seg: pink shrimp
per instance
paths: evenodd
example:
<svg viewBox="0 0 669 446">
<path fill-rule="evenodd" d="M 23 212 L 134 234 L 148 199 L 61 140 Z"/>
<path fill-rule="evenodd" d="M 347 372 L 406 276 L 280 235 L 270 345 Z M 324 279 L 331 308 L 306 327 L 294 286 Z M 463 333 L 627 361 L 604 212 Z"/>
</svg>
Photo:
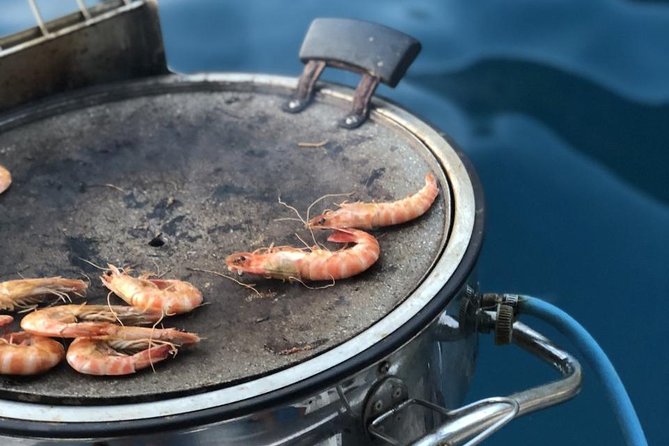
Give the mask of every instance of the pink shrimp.
<svg viewBox="0 0 669 446">
<path fill-rule="evenodd" d="M 65 355 L 64 347 L 58 342 L 49 338 L 35 335 L 25 332 L 16 332 L 3 335 L 0 338 L 0 374 L 5 375 L 34 375 L 43 373 L 60 363 Z"/>
<path fill-rule="evenodd" d="M 68 364 L 77 371 L 84 374 L 113 376 L 126 375 L 134 373 L 166 359 L 175 351 L 175 347 L 169 344 L 154 345 L 149 340 L 133 341 L 122 340 L 112 337 L 103 337 L 99 338 L 78 338 L 73 341 L 68 349 L 66 357 Z"/>
<path fill-rule="evenodd" d="M 179 280 L 169 280 L 149 279 L 150 275 L 142 275 L 136 278 L 129 275 L 124 271 L 110 264 L 109 269 L 101 277 L 103 284 L 130 305 L 149 311 L 161 311 L 166 315 L 172 315 L 186 313 L 201 305 L 203 299 L 202 294 L 198 289 L 188 282 Z"/>
<path fill-rule="evenodd" d="M 144 327 L 122 327 L 116 326 L 117 330 L 105 336 L 75 338 L 67 352 L 67 361 L 73 368 L 81 373 L 95 375 L 124 375 L 134 373 L 138 370 L 148 367 L 167 358 L 171 354 L 175 354 L 178 347 L 190 346 L 200 341 L 197 335 L 172 329 L 156 329 Z"/>
<path fill-rule="evenodd" d="M 368 229 L 405 223 L 422 215 L 431 207 L 439 192 L 438 184 L 433 174 L 429 171 L 425 178 L 425 186 L 418 192 L 403 199 L 393 202 L 369 203 L 361 202 L 340 204 L 337 210 L 327 210 L 322 214 L 310 219 L 307 224 L 311 228 L 351 228 Z"/>
<path fill-rule="evenodd" d="M 338 243 L 356 243 L 353 247 L 336 251 L 331 251 L 315 247 L 311 249 L 304 249 L 287 246 L 266 248 L 251 252 L 238 252 L 230 255 L 225 259 L 228 269 L 239 274 L 246 273 L 272 278 L 287 280 L 308 280 L 312 281 L 341 279 L 350 277 L 365 271 L 375 263 L 380 253 L 380 248 L 377 240 L 371 235 L 363 231 L 352 229 L 336 229 L 326 240 Z"/>
<path fill-rule="evenodd" d="M 8 189 L 12 182 L 11 174 L 10 173 L 8 169 L 7 169 L 2 165 L 0 165 L 0 194 L 1 194 Z"/>
<path fill-rule="evenodd" d="M 62 305 L 45 308 L 29 313 L 21 321 L 21 327 L 31 333 L 43 336 L 71 338 L 81 336 L 110 335 L 116 328 L 115 322 L 119 321 L 124 324 L 135 325 L 142 325 L 154 323 L 160 320 L 163 315 L 158 311 L 144 311 L 134 307 L 125 306 L 85 305 Z"/>
<path fill-rule="evenodd" d="M 70 300 L 68 293 L 80 294 L 85 293 L 87 287 L 87 283 L 81 280 L 69 279 L 58 277 L 51 277 L 47 278 L 23 279 L 6 281 L 0 283 L 0 309 L 12 311 L 17 308 L 22 309 L 33 307 L 44 300 L 48 296 L 55 296 L 64 301 Z"/>
</svg>

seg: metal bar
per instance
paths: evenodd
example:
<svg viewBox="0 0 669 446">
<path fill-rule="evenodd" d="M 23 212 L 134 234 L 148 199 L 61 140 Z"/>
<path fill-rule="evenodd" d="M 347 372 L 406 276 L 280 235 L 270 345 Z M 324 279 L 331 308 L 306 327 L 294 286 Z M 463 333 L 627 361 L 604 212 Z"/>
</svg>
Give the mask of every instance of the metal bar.
<svg viewBox="0 0 669 446">
<path fill-rule="evenodd" d="M 513 324 L 513 339 L 516 344 L 536 357 L 548 363 L 562 375 L 562 379 L 504 397 L 487 399 L 450 411 L 425 401 L 411 400 L 377 417 L 370 425 L 370 433 L 390 444 L 398 444 L 396 440 L 377 432 L 376 427 L 391 414 L 410 404 L 421 404 L 445 415 L 446 421 L 431 432 L 414 442 L 412 446 L 457 445 L 469 440 L 465 445 L 472 446 L 478 444 L 508 422 L 519 416 L 558 404 L 575 396 L 580 389 L 582 378 L 581 366 L 575 358 L 552 344 L 550 340 L 520 322 Z M 493 321 L 496 316 L 495 312 L 485 312 Z"/>
<path fill-rule="evenodd" d="M 518 346 L 551 365 L 562 375 L 562 379 L 510 395 L 508 398 L 518 403 L 518 411 L 516 417 L 558 404 L 571 398 L 577 394 L 580 389 L 582 378 L 581 367 L 577 360 L 566 352 L 556 347 L 545 337 L 520 322 L 516 322 L 513 326 L 513 340 Z M 508 409 L 500 406 L 499 408 L 485 407 L 487 413 L 483 411 L 470 417 L 469 422 L 461 424 L 460 429 L 453 429 L 448 422 L 438 428 L 426 437 L 415 444 L 422 446 L 444 444 L 455 445 L 489 430 L 508 414 Z M 489 312 L 490 317 L 494 318 L 496 313 Z"/>
<path fill-rule="evenodd" d="M 76 0 L 79 9 L 86 20 L 90 20 L 91 19 L 91 15 L 88 9 L 83 0 Z"/>
<path fill-rule="evenodd" d="M 519 416 L 557 404 L 572 398 L 579 392 L 582 379 L 582 370 L 579 362 L 565 351 L 559 349 L 546 338 L 522 323 L 516 322 L 514 326 L 513 340 L 520 347 L 551 365 L 562 374 L 563 379 L 547 384 L 535 387 L 522 392 L 516 393 L 510 396 L 518 401 L 520 405 Z"/>
<path fill-rule="evenodd" d="M 49 32 L 45 25 L 44 21 L 39 11 L 39 9 L 36 3 L 36 0 L 28 0 L 29 5 L 34 16 L 38 26 L 45 37 Z"/>
</svg>

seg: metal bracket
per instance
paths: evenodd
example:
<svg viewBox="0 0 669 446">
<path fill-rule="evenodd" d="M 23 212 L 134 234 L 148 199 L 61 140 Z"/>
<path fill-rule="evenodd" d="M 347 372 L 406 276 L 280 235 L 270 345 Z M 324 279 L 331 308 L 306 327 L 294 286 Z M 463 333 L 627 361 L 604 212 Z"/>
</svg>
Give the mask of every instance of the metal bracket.
<svg viewBox="0 0 669 446">
<path fill-rule="evenodd" d="M 379 417 L 380 414 L 384 414 L 395 413 L 393 408 L 401 406 L 408 400 L 408 388 L 400 378 L 393 376 L 387 376 L 372 386 L 366 398 L 364 406 L 362 419 L 364 429 L 373 434 L 372 427 L 373 425 L 376 432 L 383 432 L 387 430 L 390 431 L 396 423 L 394 417 L 391 423 L 386 424 L 382 422 L 390 415 Z M 389 435 L 386 431 L 384 435 Z"/>
<path fill-rule="evenodd" d="M 442 440 L 452 434 L 458 433 L 466 428 L 473 429 L 484 420 L 492 418 L 497 420 L 479 432 L 462 446 L 474 446 L 480 443 L 513 419 L 519 413 L 519 403 L 511 398 L 495 397 L 478 401 L 454 410 L 449 411 L 435 404 L 423 400 L 413 399 L 408 400 L 377 418 L 370 425 L 368 432 L 394 446 L 401 446 L 400 442 L 389 436 L 380 428 L 386 419 L 395 415 L 411 405 L 417 405 L 425 407 L 441 414 L 447 421 L 442 426 L 439 433 L 434 435 L 440 436 L 438 445 L 451 445 L 451 442 L 446 443 Z M 414 443 L 414 446 L 435 444 L 429 435 Z"/>
</svg>

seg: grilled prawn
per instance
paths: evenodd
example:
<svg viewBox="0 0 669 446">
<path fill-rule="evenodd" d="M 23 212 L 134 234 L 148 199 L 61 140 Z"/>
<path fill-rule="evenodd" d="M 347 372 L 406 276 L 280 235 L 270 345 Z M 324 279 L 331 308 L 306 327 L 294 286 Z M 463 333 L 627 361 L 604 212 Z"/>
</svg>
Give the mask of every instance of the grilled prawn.
<svg viewBox="0 0 669 446">
<path fill-rule="evenodd" d="M 331 251 L 315 247 L 311 249 L 286 246 L 265 248 L 252 252 L 239 252 L 229 255 L 226 259 L 226 263 L 229 270 L 240 274 L 247 273 L 265 277 L 286 280 L 307 280 L 311 281 L 336 280 L 350 277 L 365 271 L 377 261 L 380 253 L 380 248 L 377 240 L 371 235 L 363 231 L 352 229 L 334 229 L 333 233 L 328 237 L 328 241 L 339 243 L 355 243 L 353 247 L 335 251 Z"/>
<path fill-rule="evenodd" d="M 58 342 L 49 338 L 24 332 L 13 332 L 0 336 L 0 375 L 34 375 L 44 373 L 59 363 L 65 355 L 64 347 Z M 8 315 L 0 315 L 0 327 L 13 323 L 13 317 Z"/>
<path fill-rule="evenodd" d="M 43 373 L 60 363 L 65 355 L 64 347 L 58 342 L 49 338 L 32 334 L 25 332 L 15 332 L 4 335 L 0 337 L 0 374 L 5 375 L 34 375 Z"/>
<path fill-rule="evenodd" d="M 114 376 L 131 374 L 168 358 L 175 348 L 168 344 L 153 345 L 148 340 L 136 341 L 119 340 L 112 337 L 106 338 L 78 338 L 73 341 L 68 349 L 66 357 L 68 364 L 77 371 L 84 374 Z"/>
<path fill-rule="evenodd" d="M 431 207 L 439 192 L 437 181 L 432 173 L 428 172 L 425 178 L 425 186 L 418 192 L 403 199 L 392 202 L 369 203 L 361 202 L 340 204 L 338 210 L 329 210 L 309 220 L 307 225 L 312 228 L 351 228 L 368 229 L 405 223 L 422 215 Z"/>
<path fill-rule="evenodd" d="M 21 321 L 21 328 L 31 333 L 43 336 L 71 338 L 82 336 L 110 335 L 120 328 L 131 329 L 136 327 L 120 327 L 114 323 L 119 322 L 128 325 L 144 325 L 154 323 L 160 320 L 163 316 L 160 311 L 144 311 L 134 307 L 124 306 L 92 305 L 60 305 L 37 310 L 26 315 Z"/>
<path fill-rule="evenodd" d="M 164 360 L 168 358 L 170 354 L 175 354 L 178 347 L 189 346 L 199 342 L 197 335 L 170 329 L 155 329 L 139 327 L 122 327 L 121 331 L 113 335 L 96 337 L 76 338 L 71 344 L 66 354 L 67 361 L 74 369 L 81 373 L 95 375 L 125 375 L 130 374 Z"/>
<path fill-rule="evenodd" d="M 4 166 L 0 165 L 0 194 L 1 194 L 6 190 L 8 189 L 11 184 L 12 180 L 10 172 Z"/>
<path fill-rule="evenodd" d="M 87 283 L 81 280 L 68 279 L 60 277 L 51 277 L 49 278 L 23 279 L 6 281 L 0 283 L 0 310 L 7 310 L 12 311 L 17 308 L 22 309 L 29 308 L 41 302 L 48 296 L 56 296 L 64 301 L 69 300 L 68 293 L 81 294 L 85 293 L 87 287 Z"/>
<path fill-rule="evenodd" d="M 150 275 L 142 275 L 136 278 L 131 276 L 125 271 L 110 264 L 109 269 L 101 277 L 103 284 L 130 305 L 146 311 L 158 311 L 168 315 L 182 314 L 191 311 L 202 303 L 203 299 L 202 293 L 194 286 L 188 282 L 179 280 L 171 280 L 149 279 Z"/>
</svg>

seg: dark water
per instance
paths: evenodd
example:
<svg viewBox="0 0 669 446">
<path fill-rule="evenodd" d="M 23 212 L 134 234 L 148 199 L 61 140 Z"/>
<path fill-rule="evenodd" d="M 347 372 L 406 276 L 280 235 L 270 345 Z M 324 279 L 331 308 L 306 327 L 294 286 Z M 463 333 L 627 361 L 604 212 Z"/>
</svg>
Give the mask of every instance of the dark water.
<svg viewBox="0 0 669 446">
<path fill-rule="evenodd" d="M 669 6 L 666 2 L 606 0 L 541 2 L 398 1 L 283 2 L 194 0 L 162 0 L 160 4 L 163 30 L 169 63 L 175 71 L 244 71 L 296 75 L 302 69 L 296 55 L 306 28 L 314 17 L 350 17 L 379 22 L 411 34 L 422 42 L 424 49 L 403 83 L 394 91 L 384 88 L 379 91 L 431 121 L 454 138 L 477 166 L 487 196 L 487 236 L 480 263 L 480 280 L 483 290 L 527 293 L 545 298 L 572 314 L 598 339 L 615 364 L 635 404 L 651 444 L 669 444 L 669 431 L 661 424 L 669 415 L 669 350 L 663 343 L 669 330 L 661 319 L 669 291 Z M 562 445 L 623 444 L 601 388 L 587 368 L 583 391 L 576 399 L 560 406 L 518 420 L 488 441 L 493 445 L 520 444 Z M 553 378 L 551 371 L 510 347 L 495 347 L 483 336 L 479 366 L 469 399 L 508 393 Z M 30 18 L 24 3 L 11 0 L 0 18 L 0 35 L 26 27 Z M 559 341 L 563 340 L 550 329 L 529 319 L 533 325 Z M 333 76 L 351 83 L 352 76 Z M 47 15 L 54 6 L 43 2 Z"/>
</svg>

